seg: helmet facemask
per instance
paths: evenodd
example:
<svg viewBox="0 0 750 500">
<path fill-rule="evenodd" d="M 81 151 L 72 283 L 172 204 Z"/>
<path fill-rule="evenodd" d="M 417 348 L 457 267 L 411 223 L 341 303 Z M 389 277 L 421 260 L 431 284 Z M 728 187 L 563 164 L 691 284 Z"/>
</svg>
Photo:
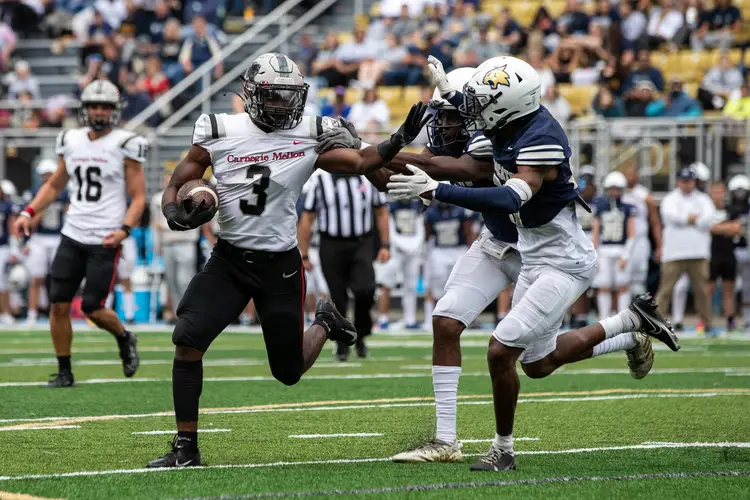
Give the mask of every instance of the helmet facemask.
<svg viewBox="0 0 750 500">
<path fill-rule="evenodd" d="M 450 108 L 443 108 L 440 103 L 430 102 L 430 109 L 432 117 L 427 124 L 427 132 L 429 144 L 432 148 L 451 151 L 462 152 L 466 144 L 471 137 L 465 125 L 466 121 L 458 110 Z"/>
<path fill-rule="evenodd" d="M 286 130 L 295 128 L 302 121 L 309 85 L 305 84 L 301 85 L 283 84 L 259 83 L 252 81 L 253 75 L 248 74 L 253 70 L 252 65 L 243 78 L 243 93 L 245 101 L 244 109 L 254 121 L 274 130 Z"/>
<path fill-rule="evenodd" d="M 79 111 L 79 122 L 84 126 L 86 126 L 97 132 L 100 132 L 116 126 L 119 124 L 121 116 L 121 106 L 119 103 L 115 104 L 108 102 L 82 102 Z M 99 105 L 108 106 L 111 110 L 108 119 L 93 116 L 93 114 L 89 112 L 89 107 L 95 106 Z"/>
<path fill-rule="evenodd" d="M 463 89 L 464 101 L 460 109 L 461 114 L 465 117 L 465 127 L 471 134 L 481 130 L 485 131 L 485 135 L 495 129 L 499 129 L 505 126 L 518 111 L 513 112 L 503 116 L 508 110 L 505 108 L 501 108 L 494 111 L 494 114 L 502 116 L 500 119 L 490 119 L 489 122 L 485 118 L 486 110 L 490 104 L 495 104 L 504 92 L 499 91 L 489 96 L 483 96 L 477 95 L 474 89 L 470 84 L 466 84 Z"/>
</svg>

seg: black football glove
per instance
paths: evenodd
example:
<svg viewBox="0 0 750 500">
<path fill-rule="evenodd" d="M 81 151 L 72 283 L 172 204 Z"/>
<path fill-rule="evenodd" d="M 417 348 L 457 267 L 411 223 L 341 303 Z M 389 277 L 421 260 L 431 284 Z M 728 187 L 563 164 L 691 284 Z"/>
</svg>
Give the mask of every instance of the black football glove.
<svg viewBox="0 0 750 500">
<path fill-rule="evenodd" d="M 425 115 L 429 105 L 419 102 L 412 106 L 405 120 L 397 131 L 386 140 L 377 145 L 378 154 L 386 161 L 392 160 L 400 150 L 414 140 L 431 117 Z"/>
<path fill-rule="evenodd" d="M 216 213 L 216 209 L 206 208 L 206 204 L 204 200 L 198 204 L 193 206 L 188 212 L 187 206 L 192 202 L 192 198 L 185 198 L 180 204 L 173 202 L 166 204 L 163 208 L 163 213 L 166 217 L 169 228 L 175 231 L 184 231 L 197 228 L 210 221 Z"/>
</svg>

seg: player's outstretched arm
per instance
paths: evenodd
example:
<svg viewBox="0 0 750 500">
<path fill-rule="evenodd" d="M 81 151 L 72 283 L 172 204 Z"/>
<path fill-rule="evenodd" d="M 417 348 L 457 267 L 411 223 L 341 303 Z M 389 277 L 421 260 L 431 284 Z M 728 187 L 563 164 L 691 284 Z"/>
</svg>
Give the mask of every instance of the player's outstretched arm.
<svg viewBox="0 0 750 500">
<path fill-rule="evenodd" d="M 21 235 L 29 236 L 33 225 L 33 219 L 40 213 L 56 200 L 62 190 L 65 189 L 70 178 L 67 172 L 65 162 L 61 156 L 59 156 L 57 169 L 47 181 L 41 187 L 34 198 L 32 200 L 17 217 L 12 226 L 16 234 Z"/>
<path fill-rule="evenodd" d="M 166 218 L 171 230 L 182 231 L 197 228 L 211 220 L 214 214 L 213 210 L 205 208 L 204 203 L 198 204 L 188 213 L 185 202 L 181 204 L 176 204 L 177 194 L 181 186 L 191 180 L 201 179 L 205 173 L 206 169 L 211 165 L 211 158 L 209 152 L 201 146 L 193 145 L 184 158 L 175 169 L 162 197 L 162 211 Z"/>
<path fill-rule="evenodd" d="M 494 167 L 492 160 L 478 159 L 466 154 L 458 158 L 447 156 L 428 156 L 424 154 L 399 153 L 388 165 L 391 170 L 409 175 L 410 171 L 405 165 L 414 165 L 436 180 L 461 181 L 473 181 L 485 179 L 491 180 Z"/>
</svg>

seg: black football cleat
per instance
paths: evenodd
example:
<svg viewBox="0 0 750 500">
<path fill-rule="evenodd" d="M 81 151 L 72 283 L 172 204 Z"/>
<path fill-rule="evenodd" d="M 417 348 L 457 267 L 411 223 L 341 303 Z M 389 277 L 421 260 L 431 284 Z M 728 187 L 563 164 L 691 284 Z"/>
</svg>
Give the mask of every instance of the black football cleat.
<svg viewBox="0 0 750 500">
<path fill-rule="evenodd" d="M 334 357 L 335 360 L 339 362 L 344 362 L 348 361 L 350 352 L 350 348 L 342 343 L 338 342 L 337 341 Z"/>
<path fill-rule="evenodd" d="M 65 371 L 61 371 L 55 374 L 53 374 L 53 378 L 49 380 L 46 387 L 51 388 L 74 387 L 75 384 L 74 379 L 72 372 L 67 370 Z"/>
<path fill-rule="evenodd" d="M 350 346 L 355 344 L 357 340 L 357 331 L 353 324 L 337 311 L 336 307 L 331 301 L 327 300 L 320 300 L 317 305 L 315 318 L 317 323 L 323 325 L 326 330 L 327 338 L 342 343 L 346 346 Z"/>
<path fill-rule="evenodd" d="M 674 332 L 672 325 L 658 312 L 656 303 L 653 297 L 648 293 L 636 296 L 630 304 L 629 309 L 639 316 L 641 323 L 640 331 L 660 341 L 668 346 L 671 350 L 677 352 L 680 348 L 678 339 Z"/>
<path fill-rule="evenodd" d="M 486 455 L 473 464 L 470 468 L 471 471 L 498 471 L 515 470 L 516 468 L 514 454 L 496 448 L 493 443 Z"/>
<path fill-rule="evenodd" d="M 367 357 L 369 352 L 368 346 L 365 343 L 363 338 L 358 338 L 356 342 L 356 351 L 357 357 L 363 359 Z"/>
<path fill-rule="evenodd" d="M 136 372 L 139 366 L 139 355 L 136 346 L 137 342 L 136 335 L 130 331 L 126 331 L 127 338 L 122 340 L 118 339 L 119 350 L 123 368 L 123 372 L 126 377 L 132 377 Z"/>
<path fill-rule="evenodd" d="M 147 463 L 146 468 L 164 468 L 187 467 L 201 466 L 201 459 L 199 450 L 190 451 L 190 440 L 176 436 L 170 443 L 172 450 L 166 454 Z"/>
</svg>

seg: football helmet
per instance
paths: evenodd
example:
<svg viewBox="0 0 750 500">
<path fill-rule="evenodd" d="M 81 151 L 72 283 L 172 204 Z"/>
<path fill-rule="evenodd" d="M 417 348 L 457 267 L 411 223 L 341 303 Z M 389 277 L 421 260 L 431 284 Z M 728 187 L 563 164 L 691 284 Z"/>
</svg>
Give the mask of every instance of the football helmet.
<svg viewBox="0 0 750 500">
<path fill-rule="evenodd" d="M 266 53 L 258 57 L 245 72 L 241 78 L 242 82 L 243 96 L 245 101 L 244 108 L 254 122 L 266 128 L 275 130 L 295 128 L 301 122 L 306 102 L 309 85 L 305 83 L 300 70 L 294 61 L 282 54 L 274 53 Z"/>
<path fill-rule="evenodd" d="M 739 174 L 732 177 L 727 186 L 728 190 L 732 192 L 743 190 L 750 193 L 750 178 L 743 174 Z"/>
<path fill-rule="evenodd" d="M 469 132 L 465 126 L 464 120 L 457 108 L 448 101 L 442 98 L 437 87 L 429 104 L 428 111 L 432 116 L 427 125 L 428 144 L 432 148 L 449 151 L 458 154 L 462 153 L 466 143 L 471 137 Z M 475 72 L 477 68 L 463 67 L 451 71 L 446 75 L 450 84 L 457 88 L 462 88 Z"/>
<path fill-rule="evenodd" d="M 613 171 L 606 175 L 603 181 L 603 188 L 606 189 L 614 188 L 625 189 L 627 186 L 627 181 L 625 177 L 621 172 L 617 171 Z"/>
<path fill-rule="evenodd" d="M 541 80 L 535 69 L 527 63 L 515 57 L 502 56 L 490 59 L 481 64 L 463 88 L 464 101 L 461 111 L 468 120 L 467 125 L 470 131 L 481 130 L 488 132 L 497 131 L 509 123 L 532 113 L 540 108 L 541 92 Z"/>
<path fill-rule="evenodd" d="M 695 171 L 697 180 L 704 183 L 709 181 L 711 176 L 710 170 L 704 163 L 700 162 L 695 162 L 688 167 Z"/>
<path fill-rule="evenodd" d="M 79 110 L 79 121 L 85 126 L 87 126 L 96 131 L 102 131 L 117 126 L 120 120 L 122 107 L 119 90 L 114 84 L 106 80 L 95 80 L 86 86 L 81 95 L 81 104 Z M 104 104 L 111 107 L 111 111 L 107 117 L 103 114 L 90 112 L 89 107 L 98 104 Z"/>
<path fill-rule="evenodd" d="M 48 174 L 52 174 L 56 171 L 58 167 L 58 163 L 53 159 L 47 158 L 40 160 L 36 168 L 36 172 L 39 176 L 43 176 Z"/>
</svg>

